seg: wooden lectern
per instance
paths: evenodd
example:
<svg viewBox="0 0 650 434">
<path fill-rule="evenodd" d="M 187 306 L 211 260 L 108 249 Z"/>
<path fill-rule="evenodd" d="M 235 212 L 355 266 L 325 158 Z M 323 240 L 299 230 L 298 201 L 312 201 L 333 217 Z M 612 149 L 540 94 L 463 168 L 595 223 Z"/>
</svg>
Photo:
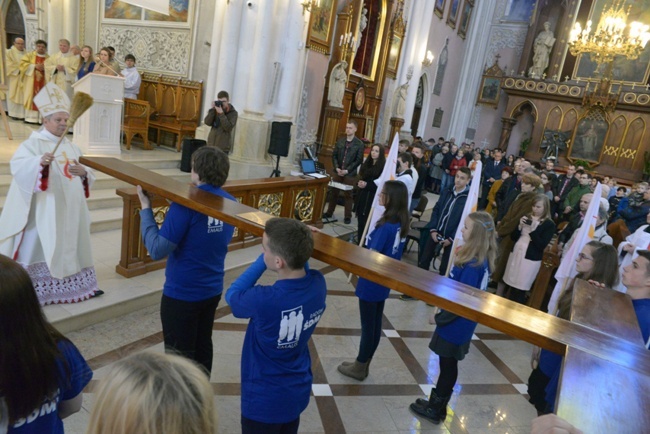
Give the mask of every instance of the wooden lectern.
<svg viewBox="0 0 650 434">
<path fill-rule="evenodd" d="M 74 126 L 74 143 L 78 145 L 84 154 L 105 155 L 117 155 L 121 153 L 120 147 L 121 141 L 121 128 L 124 88 L 124 78 L 94 74 L 90 73 L 72 85 L 75 92 L 85 92 L 94 98 L 94 105 L 78 119 Z"/>
</svg>

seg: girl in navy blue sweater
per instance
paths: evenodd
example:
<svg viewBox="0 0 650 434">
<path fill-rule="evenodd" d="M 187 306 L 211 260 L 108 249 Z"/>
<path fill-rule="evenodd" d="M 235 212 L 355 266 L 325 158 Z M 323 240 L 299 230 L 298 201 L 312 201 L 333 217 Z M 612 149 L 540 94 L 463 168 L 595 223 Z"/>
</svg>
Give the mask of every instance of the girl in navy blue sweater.
<svg viewBox="0 0 650 434">
<path fill-rule="evenodd" d="M 446 419 L 446 408 L 452 394 L 458 375 L 458 361 L 463 359 L 468 352 L 471 338 L 478 323 L 442 310 L 435 317 L 437 327 L 429 345 L 430 349 L 439 356 L 440 372 L 436 386 L 431 392 L 429 400 L 418 399 L 408 407 L 415 413 L 437 424 Z M 458 250 L 454 259 L 454 264 L 449 276 L 452 279 L 483 291 L 487 289 L 490 272 L 493 269 L 497 250 L 495 228 L 492 217 L 487 212 L 473 212 L 467 216 L 461 231 L 464 243 Z"/>
<path fill-rule="evenodd" d="M 385 301 L 391 289 L 363 278 L 359 278 L 355 293 L 359 299 L 359 304 L 361 324 L 361 339 L 358 357 L 352 362 L 344 362 L 338 366 L 338 371 L 346 376 L 362 381 L 368 376 L 370 362 L 379 344 L 382 331 L 382 318 Z M 385 207 L 385 211 L 368 238 L 367 247 L 370 249 L 400 261 L 402 254 L 405 240 L 409 229 L 408 192 L 405 184 L 399 181 L 388 181 L 384 184 L 378 204 Z"/>
</svg>

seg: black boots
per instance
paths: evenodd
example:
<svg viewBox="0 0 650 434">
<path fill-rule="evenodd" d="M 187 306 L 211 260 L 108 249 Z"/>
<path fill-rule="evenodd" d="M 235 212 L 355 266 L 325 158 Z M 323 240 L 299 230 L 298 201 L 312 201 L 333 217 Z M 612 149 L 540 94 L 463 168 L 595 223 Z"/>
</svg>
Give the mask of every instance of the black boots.
<svg viewBox="0 0 650 434">
<path fill-rule="evenodd" d="M 438 396 L 436 389 L 434 388 L 431 393 L 430 399 L 428 401 L 424 399 L 417 399 L 415 403 L 413 403 L 409 406 L 410 410 L 420 416 L 421 416 L 435 424 L 438 424 L 446 419 L 447 412 L 446 408 L 451 396 L 443 397 Z"/>
</svg>

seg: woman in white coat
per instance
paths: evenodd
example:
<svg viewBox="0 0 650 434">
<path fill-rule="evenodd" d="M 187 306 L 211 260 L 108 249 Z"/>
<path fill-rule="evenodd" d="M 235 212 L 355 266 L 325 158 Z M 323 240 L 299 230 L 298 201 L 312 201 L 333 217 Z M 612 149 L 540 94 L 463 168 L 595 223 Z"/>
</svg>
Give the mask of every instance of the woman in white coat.
<svg viewBox="0 0 650 434">
<path fill-rule="evenodd" d="M 632 234 L 627 237 L 624 241 L 620 243 L 618 247 L 619 259 L 620 264 L 619 269 L 620 276 L 622 277 L 623 268 L 632 263 L 633 259 L 638 256 L 637 251 L 642 250 L 650 249 L 650 212 L 646 219 L 647 224 L 640 227 Z M 617 290 L 621 292 L 625 292 L 625 287 L 620 283 Z"/>
</svg>

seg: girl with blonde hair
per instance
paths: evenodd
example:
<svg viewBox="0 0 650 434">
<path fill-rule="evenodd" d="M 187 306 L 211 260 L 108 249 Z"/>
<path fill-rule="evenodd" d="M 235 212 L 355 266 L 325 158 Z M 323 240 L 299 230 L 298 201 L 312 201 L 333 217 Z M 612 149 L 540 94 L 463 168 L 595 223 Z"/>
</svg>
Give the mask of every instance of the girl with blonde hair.
<svg viewBox="0 0 650 434">
<path fill-rule="evenodd" d="M 439 356 L 440 372 L 436 385 L 432 390 L 428 400 L 419 398 L 409 406 L 410 410 L 435 424 L 445 420 L 447 412 L 446 408 L 451 396 L 458 377 L 458 361 L 462 360 L 468 352 L 471 339 L 477 323 L 441 309 L 435 318 L 437 327 L 429 345 L 430 349 Z M 491 216 L 485 212 L 474 212 L 468 215 L 461 230 L 464 243 L 457 251 L 449 277 L 454 280 L 483 291 L 487 289 L 490 272 L 495 265 L 497 248 L 495 227 Z"/>
<path fill-rule="evenodd" d="M 96 401 L 91 414 L 87 434 L 152 434 L 163 433 L 186 434 L 204 434 L 216 432 L 217 420 L 213 402 L 214 394 L 206 374 L 194 362 L 180 356 L 147 351 L 130 356 L 115 363 L 109 373 L 101 380 L 96 395 Z"/>
</svg>

